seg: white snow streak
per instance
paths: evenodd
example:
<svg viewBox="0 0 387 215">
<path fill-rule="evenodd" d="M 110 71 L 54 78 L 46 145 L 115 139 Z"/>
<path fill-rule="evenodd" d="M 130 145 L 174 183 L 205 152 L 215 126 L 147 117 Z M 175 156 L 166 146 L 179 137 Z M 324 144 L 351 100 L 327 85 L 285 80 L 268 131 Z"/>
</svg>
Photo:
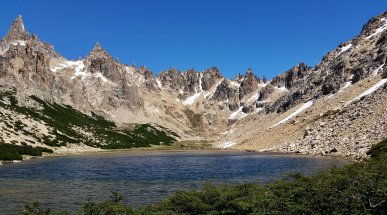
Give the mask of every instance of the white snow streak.
<svg viewBox="0 0 387 215">
<path fill-rule="evenodd" d="M 53 68 L 51 68 L 49 69 L 53 72 L 58 72 L 56 71 L 61 70 L 67 68 L 73 68 L 76 72 L 76 74 L 81 72 L 84 68 L 85 67 L 83 63 L 83 61 L 65 61 L 65 62 L 60 64 Z"/>
<path fill-rule="evenodd" d="M 239 115 L 239 119 L 241 119 L 247 116 L 247 114 L 243 112 L 242 113 L 243 106 L 241 106 L 238 110 L 232 113 L 231 114 L 229 118 L 227 119 L 234 119 L 238 117 Z"/>
<path fill-rule="evenodd" d="M 158 79 L 156 79 L 157 84 L 159 88 L 162 88 L 162 84 L 160 80 Z"/>
<path fill-rule="evenodd" d="M 240 84 L 234 81 L 230 81 L 231 86 L 238 87 L 240 86 Z"/>
<path fill-rule="evenodd" d="M 204 98 L 206 98 L 211 95 L 213 95 L 218 87 L 222 81 L 221 79 L 216 85 L 217 86 L 214 86 L 212 90 L 208 92 L 207 91 L 204 95 Z"/>
<path fill-rule="evenodd" d="M 101 78 L 103 82 L 108 82 L 108 80 L 105 76 L 104 77 L 102 73 L 96 73 L 95 77 L 100 78 Z"/>
<path fill-rule="evenodd" d="M 15 40 L 17 41 L 13 42 L 13 45 L 18 45 L 18 44 L 22 46 L 26 46 L 26 41 L 22 40 Z"/>
<path fill-rule="evenodd" d="M 380 19 L 385 22 L 384 23 L 384 24 L 378 28 L 377 28 L 375 32 L 365 38 L 367 40 L 380 33 L 387 29 L 387 20 L 384 18 Z"/>
<path fill-rule="evenodd" d="M 351 42 L 350 44 L 348 44 L 343 47 L 342 47 L 340 51 L 337 55 L 338 56 L 344 52 L 345 52 L 351 48 L 352 46 Z"/>
<path fill-rule="evenodd" d="M 276 89 L 282 92 L 284 92 L 288 91 L 285 86 L 283 86 L 279 88 L 277 87 L 275 87 Z"/>
<path fill-rule="evenodd" d="M 235 131 L 233 130 L 230 130 L 220 133 L 222 135 L 231 134 Z"/>
<path fill-rule="evenodd" d="M 370 94 L 377 90 L 386 83 L 387 83 L 387 78 L 380 80 L 379 82 L 374 85 L 358 96 L 352 100 L 346 103 L 349 104 L 353 102 L 353 101 L 361 99 L 361 98 Z"/>
<path fill-rule="evenodd" d="M 182 101 L 184 105 L 191 105 L 195 102 L 196 98 L 200 96 L 202 94 L 197 92 L 192 96 L 188 97 L 185 101 Z"/>
<path fill-rule="evenodd" d="M 236 142 L 232 141 L 228 141 L 222 144 L 218 145 L 218 148 L 222 148 L 223 149 L 228 148 L 236 144 Z"/>
<path fill-rule="evenodd" d="M 314 102 L 312 100 L 310 101 L 309 101 L 305 103 L 297 110 L 291 114 L 287 117 L 276 124 L 271 127 L 274 127 L 281 124 L 286 122 L 287 121 L 300 113 L 311 106 L 312 106 Z"/>
<path fill-rule="evenodd" d="M 256 93 L 249 98 L 248 101 L 249 102 L 258 100 L 260 93 L 258 92 Z"/>
<path fill-rule="evenodd" d="M 199 73 L 199 86 L 200 92 L 203 91 L 202 84 L 202 78 L 203 74 L 201 73 Z"/>
<path fill-rule="evenodd" d="M 378 74 L 379 70 L 381 70 L 383 68 L 385 64 L 383 64 L 381 65 L 371 73 L 373 74 L 371 75 L 376 76 Z"/>
<path fill-rule="evenodd" d="M 345 83 L 345 85 L 337 92 L 339 93 L 343 92 L 343 90 L 349 87 L 352 83 L 352 81 L 349 81 Z"/>
</svg>

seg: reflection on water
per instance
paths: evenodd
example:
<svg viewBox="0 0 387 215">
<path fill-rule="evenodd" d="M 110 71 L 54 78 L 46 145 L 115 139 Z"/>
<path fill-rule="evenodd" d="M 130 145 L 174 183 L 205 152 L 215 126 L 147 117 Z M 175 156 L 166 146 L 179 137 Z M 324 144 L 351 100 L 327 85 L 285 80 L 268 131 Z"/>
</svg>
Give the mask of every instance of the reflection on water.
<svg viewBox="0 0 387 215">
<path fill-rule="evenodd" d="M 258 153 L 236 152 L 186 151 L 184 152 L 124 152 L 44 158 L 31 160 L 17 164 L 0 166 L 0 207 L 3 214 L 15 214 L 23 203 L 39 200 L 46 207 L 56 208 L 77 209 L 81 203 L 86 202 L 90 199 L 94 200 L 106 200 L 109 196 L 111 191 L 117 191 L 125 196 L 125 201 L 134 207 L 155 202 L 179 190 L 199 188 L 205 182 L 223 183 L 236 182 L 252 182 L 257 181 L 264 183 L 281 178 L 287 172 L 301 172 L 305 174 L 312 174 L 319 170 L 335 165 L 340 166 L 345 165 L 345 161 L 336 159 L 298 156 L 288 156 Z"/>
</svg>

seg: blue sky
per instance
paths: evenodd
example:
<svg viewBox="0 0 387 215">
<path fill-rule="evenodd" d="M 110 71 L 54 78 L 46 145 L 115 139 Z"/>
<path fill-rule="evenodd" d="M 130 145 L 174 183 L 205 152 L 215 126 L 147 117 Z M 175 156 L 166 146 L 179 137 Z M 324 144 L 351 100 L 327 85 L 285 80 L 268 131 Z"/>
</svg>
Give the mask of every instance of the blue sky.
<svg viewBox="0 0 387 215">
<path fill-rule="evenodd" d="M 259 77 L 264 74 L 270 78 L 281 73 L 302 61 L 312 66 L 318 63 L 324 54 L 358 34 L 368 19 L 383 12 L 387 7 L 387 0 L 281 0 L 238 0 L 233 1 L 219 0 L 184 0 L 98 1 L 46 1 L 10 0 L 1 2 L 2 8 L 0 27 L 0 35 L 5 35 L 11 23 L 19 14 L 23 15 L 24 24 L 29 32 L 37 34 L 39 38 L 52 44 L 58 52 L 69 59 L 76 59 L 87 56 L 97 40 L 112 55 L 119 58 L 121 63 L 145 65 L 156 73 L 174 67 L 182 71 L 192 67 L 200 71 L 216 65 L 225 77 L 232 78 L 239 73 L 243 74 L 250 66 Z"/>
</svg>

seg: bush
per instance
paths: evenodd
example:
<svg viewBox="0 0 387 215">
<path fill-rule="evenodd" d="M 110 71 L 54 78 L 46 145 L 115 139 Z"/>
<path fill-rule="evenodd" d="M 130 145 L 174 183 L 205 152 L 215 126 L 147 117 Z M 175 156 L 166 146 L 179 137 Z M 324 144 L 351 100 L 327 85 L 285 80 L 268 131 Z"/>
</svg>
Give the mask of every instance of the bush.
<svg viewBox="0 0 387 215">
<path fill-rule="evenodd" d="M 42 147 L 34 147 L 27 145 L 20 145 L 22 146 L 10 144 L 0 143 L 0 160 L 6 161 L 15 160 L 23 160 L 22 155 L 39 156 L 41 156 L 43 152 L 49 153 L 53 153 L 54 152 L 50 149 Z"/>
</svg>

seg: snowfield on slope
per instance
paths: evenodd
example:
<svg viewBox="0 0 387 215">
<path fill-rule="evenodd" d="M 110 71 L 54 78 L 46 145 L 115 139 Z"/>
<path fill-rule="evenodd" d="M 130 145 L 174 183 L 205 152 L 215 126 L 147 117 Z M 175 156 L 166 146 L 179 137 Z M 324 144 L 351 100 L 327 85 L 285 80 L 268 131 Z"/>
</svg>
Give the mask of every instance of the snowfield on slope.
<svg viewBox="0 0 387 215">
<path fill-rule="evenodd" d="M 220 148 L 225 149 L 230 147 L 236 144 L 236 142 L 234 141 L 228 141 L 226 142 L 219 145 L 218 144 L 218 148 Z"/>
<path fill-rule="evenodd" d="M 272 128 L 279 125 L 284 123 L 300 113 L 306 109 L 313 105 L 314 101 L 310 100 L 312 101 L 309 101 L 305 103 L 298 109 L 291 114 L 287 117 L 274 125 L 270 128 Z"/>
<path fill-rule="evenodd" d="M 238 110 L 232 113 L 231 114 L 229 118 L 227 119 L 234 119 L 238 117 L 240 118 L 238 119 L 241 119 L 247 116 L 248 115 L 241 110 L 243 110 L 243 106 L 240 106 Z"/>
<path fill-rule="evenodd" d="M 184 105 L 192 105 L 195 101 L 201 94 L 201 93 L 196 92 L 193 96 L 188 97 L 186 100 L 182 101 Z"/>
<path fill-rule="evenodd" d="M 387 83 L 387 78 L 380 80 L 379 82 L 374 85 L 358 96 L 350 101 L 346 103 L 347 105 L 353 102 L 354 101 L 361 99 L 361 98 L 370 94 L 374 92 L 380 88 L 382 86 Z"/>
</svg>

